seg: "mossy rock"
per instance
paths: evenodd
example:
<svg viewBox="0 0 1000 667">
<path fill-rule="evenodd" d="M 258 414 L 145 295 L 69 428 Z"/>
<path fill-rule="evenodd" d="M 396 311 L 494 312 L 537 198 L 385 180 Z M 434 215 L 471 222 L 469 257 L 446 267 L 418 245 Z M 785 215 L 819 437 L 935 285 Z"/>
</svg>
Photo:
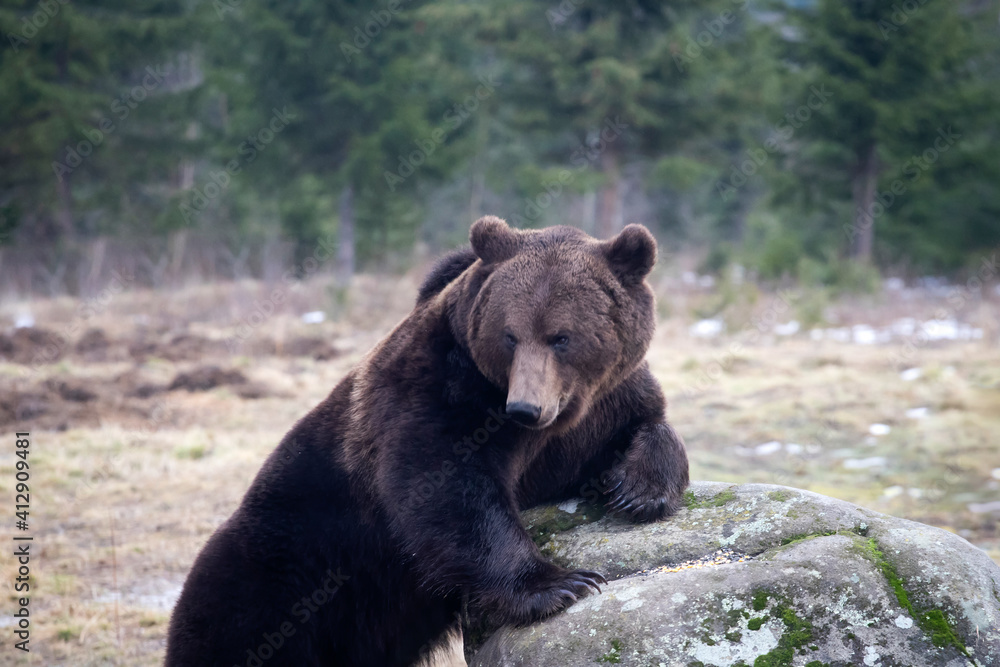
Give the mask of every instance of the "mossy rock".
<svg viewBox="0 0 1000 667">
<path fill-rule="evenodd" d="M 682 665 L 766 667 L 826 667 L 912 665 L 958 667 L 1000 665 L 1000 568 L 982 551 L 947 531 L 881 514 L 809 492 L 777 486 L 694 483 L 684 509 L 667 521 L 635 527 L 582 503 L 532 510 L 524 518 L 546 555 L 569 567 L 601 570 L 612 580 L 601 595 L 592 595 L 557 616 L 527 628 L 498 630 L 469 662 L 480 667 L 617 664 L 650 667 Z M 743 561 L 667 572 L 665 568 L 708 556 L 722 547 L 747 556 Z"/>
</svg>

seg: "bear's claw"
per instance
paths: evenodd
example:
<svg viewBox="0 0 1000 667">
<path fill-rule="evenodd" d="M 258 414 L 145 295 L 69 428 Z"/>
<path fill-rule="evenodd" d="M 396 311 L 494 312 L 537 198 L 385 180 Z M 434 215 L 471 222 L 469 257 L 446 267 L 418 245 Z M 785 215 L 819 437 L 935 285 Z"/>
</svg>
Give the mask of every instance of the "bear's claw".
<svg viewBox="0 0 1000 667">
<path fill-rule="evenodd" d="M 664 422 L 641 426 L 633 436 L 633 442 L 624 459 L 610 470 L 604 485 L 606 495 L 609 499 L 606 506 L 609 513 L 638 522 L 645 522 L 663 519 L 677 511 L 681 507 L 683 491 L 688 486 L 688 469 L 682 443 L 671 427 Z"/>
<path fill-rule="evenodd" d="M 528 624 L 549 616 L 563 610 L 594 591 L 601 593 L 600 584 L 608 584 L 606 578 L 598 572 L 583 570 L 564 571 L 555 575 L 548 585 L 527 596 L 523 609 L 507 619 L 517 624 Z"/>
</svg>

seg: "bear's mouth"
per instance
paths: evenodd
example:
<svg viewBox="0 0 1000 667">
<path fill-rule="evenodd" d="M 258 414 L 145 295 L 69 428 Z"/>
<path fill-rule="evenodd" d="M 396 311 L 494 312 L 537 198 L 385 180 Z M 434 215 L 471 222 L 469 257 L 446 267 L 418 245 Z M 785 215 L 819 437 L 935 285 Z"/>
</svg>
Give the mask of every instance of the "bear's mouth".
<svg viewBox="0 0 1000 667">
<path fill-rule="evenodd" d="M 546 417 L 543 412 L 543 419 L 536 424 L 528 427 L 537 430 L 541 430 L 552 426 L 562 414 L 569 400 L 566 396 L 561 396 L 556 407 L 551 416 Z"/>
</svg>

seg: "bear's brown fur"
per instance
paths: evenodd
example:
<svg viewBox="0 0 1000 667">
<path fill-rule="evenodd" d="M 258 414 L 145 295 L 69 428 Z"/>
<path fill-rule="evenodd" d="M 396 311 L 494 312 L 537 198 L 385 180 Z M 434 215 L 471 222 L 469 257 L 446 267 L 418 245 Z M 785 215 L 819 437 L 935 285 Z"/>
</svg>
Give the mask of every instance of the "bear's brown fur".
<svg viewBox="0 0 1000 667">
<path fill-rule="evenodd" d="M 567 570 L 545 561 L 519 522 L 519 509 L 582 495 L 606 498 L 612 511 L 634 520 L 658 520 L 676 511 L 689 479 L 684 445 L 665 420 L 665 400 L 643 359 L 654 329 L 654 298 L 644 279 L 655 261 L 655 242 L 645 227 L 630 225 L 612 240 L 600 242 L 569 226 L 518 232 L 492 216 L 473 224 L 470 250 L 457 251 L 441 262 L 424 283 L 415 310 L 353 369 L 323 402 L 297 424 L 263 466 L 236 513 L 213 535 L 194 565 L 170 624 L 167 665 L 250 665 L 266 652 L 275 656 L 264 664 L 409 666 L 454 623 L 463 599 L 500 622 L 529 623 L 561 610 L 605 581 L 597 572 Z"/>
</svg>

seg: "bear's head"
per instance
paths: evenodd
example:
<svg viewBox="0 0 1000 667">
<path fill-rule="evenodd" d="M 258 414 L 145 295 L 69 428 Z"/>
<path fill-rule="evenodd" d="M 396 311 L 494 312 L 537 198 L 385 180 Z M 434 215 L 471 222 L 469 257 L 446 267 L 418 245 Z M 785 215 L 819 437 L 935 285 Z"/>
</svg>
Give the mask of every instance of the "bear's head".
<svg viewBox="0 0 1000 667">
<path fill-rule="evenodd" d="M 466 341 L 475 365 L 490 381 L 507 392 L 506 412 L 519 423 L 528 428 L 566 430 L 580 421 L 595 400 L 625 379 L 643 359 L 654 331 L 654 297 L 644 279 L 656 261 L 656 242 L 647 229 L 639 225 L 629 225 L 611 240 L 597 241 L 576 228 L 560 226 L 539 230 L 515 230 L 495 216 L 479 219 L 470 230 L 472 248 L 479 260 L 473 267 L 465 294 L 472 300 L 463 310 Z"/>
</svg>

